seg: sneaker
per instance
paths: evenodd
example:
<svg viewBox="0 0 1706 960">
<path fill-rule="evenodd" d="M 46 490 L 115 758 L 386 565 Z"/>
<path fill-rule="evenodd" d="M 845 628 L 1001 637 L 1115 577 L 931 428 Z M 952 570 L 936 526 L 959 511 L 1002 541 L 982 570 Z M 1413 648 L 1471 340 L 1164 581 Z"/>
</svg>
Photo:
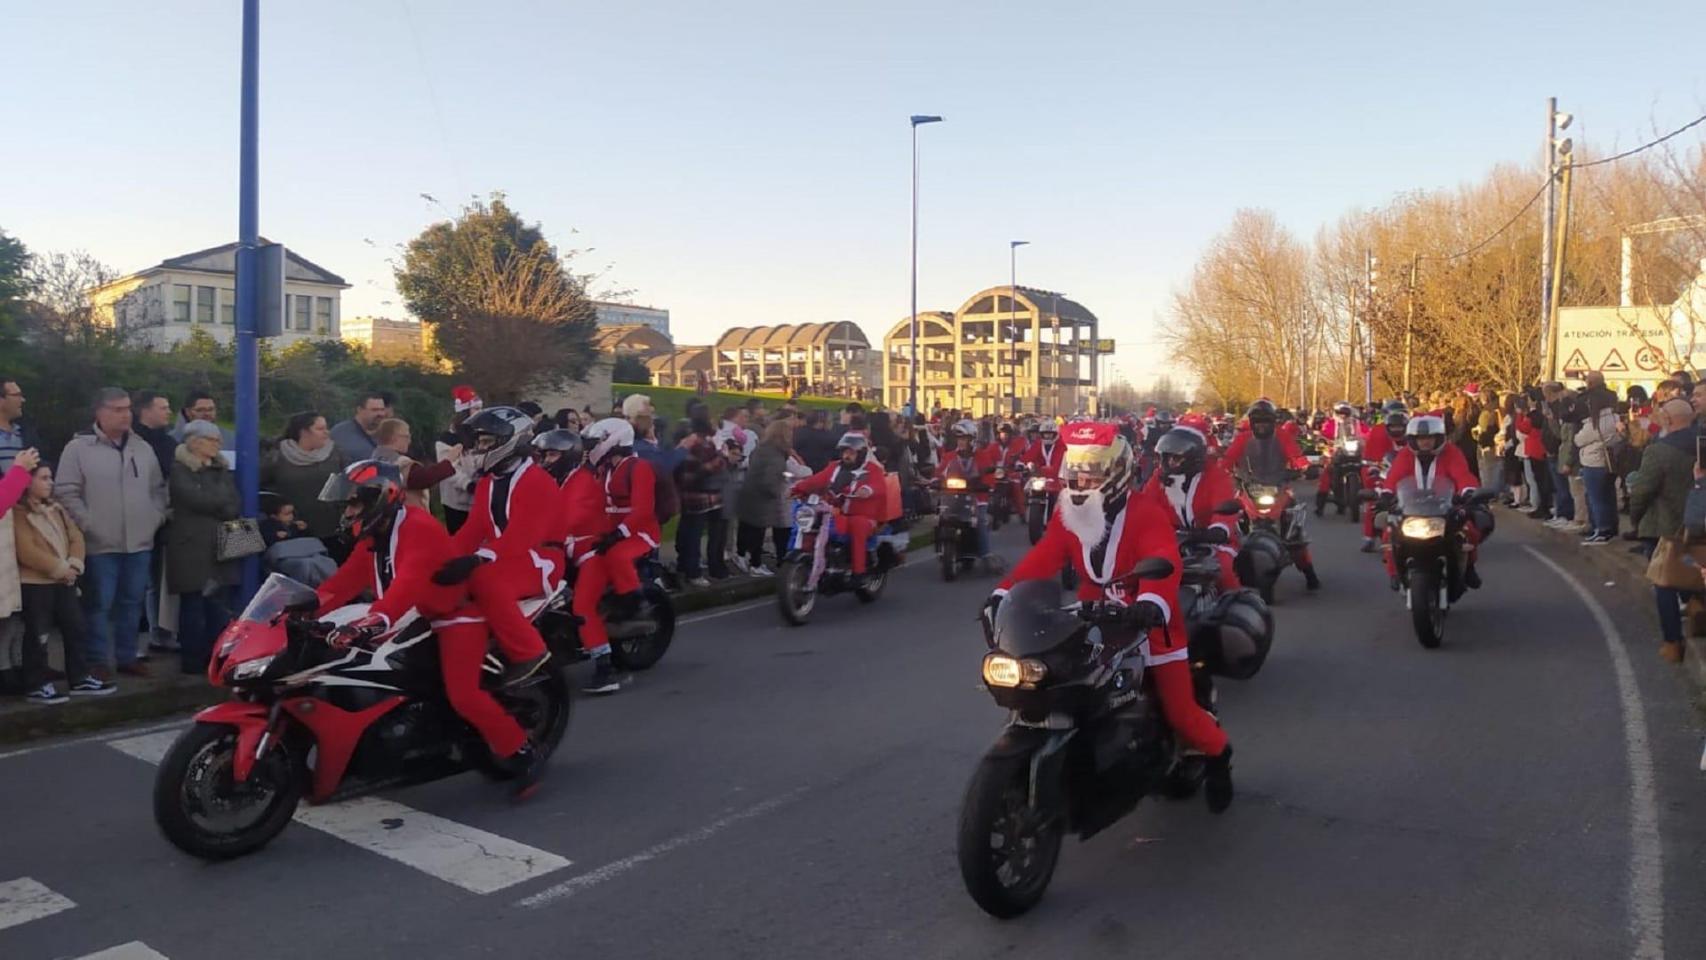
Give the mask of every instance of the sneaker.
<svg viewBox="0 0 1706 960">
<path fill-rule="evenodd" d="M 29 691 L 25 696 L 26 701 L 39 704 L 62 704 L 69 701 L 69 697 L 59 692 L 52 683 L 45 683 L 40 688 Z"/>
<path fill-rule="evenodd" d="M 750 574 L 759 577 L 774 577 L 776 573 L 762 563 L 749 569 Z"/>
<path fill-rule="evenodd" d="M 504 762 L 514 773 L 514 778 L 510 782 L 510 791 L 511 799 L 516 802 L 524 801 L 536 793 L 540 785 L 546 763 L 546 758 L 530 741 Z"/>
<path fill-rule="evenodd" d="M 70 685 L 69 691 L 72 696 L 104 696 L 116 692 L 116 684 L 91 675 L 83 678 Z"/>
<path fill-rule="evenodd" d="M 547 651 L 537 656 L 508 666 L 505 672 L 504 681 L 504 686 L 511 686 L 521 683 L 534 675 L 551 657 L 551 652 Z"/>
<path fill-rule="evenodd" d="M 751 568 L 747 561 L 744 557 L 738 555 L 730 559 L 729 564 L 733 569 L 744 575 L 751 573 Z"/>
<path fill-rule="evenodd" d="M 688 585 L 696 588 L 708 588 L 712 582 L 706 577 L 700 575 L 699 577 L 689 578 L 686 582 Z"/>
<path fill-rule="evenodd" d="M 1612 542 L 1612 538 L 1602 533 L 1597 532 L 1581 540 L 1583 546 L 1595 546 L 1604 545 Z"/>
<path fill-rule="evenodd" d="M 1573 521 L 1565 518 L 1554 517 L 1553 519 L 1544 521 L 1544 525 L 1553 529 L 1560 529 L 1572 525 Z"/>
<path fill-rule="evenodd" d="M 1375 539 L 1371 537 L 1363 537 L 1360 551 L 1364 553 L 1374 553 L 1377 547 L 1377 543 Z"/>
<path fill-rule="evenodd" d="M 609 654 L 596 657 L 594 674 L 582 688 L 583 693 L 595 695 L 607 695 L 620 691 L 621 681 L 612 663 Z"/>
</svg>

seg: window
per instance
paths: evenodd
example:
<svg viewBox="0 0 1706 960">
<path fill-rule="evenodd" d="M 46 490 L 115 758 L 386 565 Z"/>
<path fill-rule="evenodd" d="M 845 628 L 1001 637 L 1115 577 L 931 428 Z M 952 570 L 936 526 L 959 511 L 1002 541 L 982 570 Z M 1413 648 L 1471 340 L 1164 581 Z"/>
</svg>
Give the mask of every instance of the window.
<svg viewBox="0 0 1706 960">
<path fill-rule="evenodd" d="M 295 318 L 294 330 L 305 332 L 310 329 L 310 323 L 313 298 L 297 294 L 294 298 Z"/>
<path fill-rule="evenodd" d="M 215 321 L 217 288 L 206 286 L 197 286 L 196 291 L 196 322 L 202 324 L 210 324 Z"/>
<path fill-rule="evenodd" d="M 324 335 L 332 333 L 332 325 L 333 303 L 330 297 L 315 297 L 315 332 Z"/>
<path fill-rule="evenodd" d="M 191 315 L 191 285 L 175 284 L 171 286 L 173 299 L 172 304 L 173 310 L 172 315 L 174 322 L 189 323 Z"/>
<path fill-rule="evenodd" d="M 221 289 L 220 322 L 225 325 L 234 326 L 235 300 L 233 289 Z"/>
</svg>

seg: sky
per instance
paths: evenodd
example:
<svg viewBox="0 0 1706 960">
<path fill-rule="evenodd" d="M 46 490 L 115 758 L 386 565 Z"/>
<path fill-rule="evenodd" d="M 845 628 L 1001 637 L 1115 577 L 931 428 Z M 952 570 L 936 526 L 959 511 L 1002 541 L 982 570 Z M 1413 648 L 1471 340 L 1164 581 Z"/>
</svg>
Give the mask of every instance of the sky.
<svg viewBox="0 0 1706 960">
<path fill-rule="evenodd" d="M 1706 64 L 1666 39 L 1697 34 L 1699 5 L 1680 2 L 1179 2 L 863 0 L 859 3 L 455 0 L 261 0 L 261 233 L 347 278 L 343 316 L 405 314 L 390 273 L 399 246 L 470 199 L 498 191 L 586 271 L 633 302 L 669 308 L 677 343 L 708 343 L 729 326 L 853 319 L 875 343 L 908 313 L 910 114 L 942 114 L 946 122 L 922 128 L 919 309 L 954 310 L 978 290 L 1008 282 L 1008 240 L 1021 239 L 1019 283 L 1058 291 L 1088 306 L 1118 342 L 1115 372 L 1139 385 L 1180 370 L 1158 342 L 1171 292 L 1185 282 L 1200 251 L 1240 207 L 1266 207 L 1305 239 L 1352 208 L 1377 206 L 1408 190 L 1456 187 L 1502 162 L 1539 164 L 1547 95 L 1576 115 L 1578 144 L 1629 147 L 1706 112 Z M 124 272 L 235 239 L 240 6 L 238 0 L 0 0 L 0 59 L 10 80 L 0 158 L 0 227 L 37 251 L 84 249 Z"/>
</svg>

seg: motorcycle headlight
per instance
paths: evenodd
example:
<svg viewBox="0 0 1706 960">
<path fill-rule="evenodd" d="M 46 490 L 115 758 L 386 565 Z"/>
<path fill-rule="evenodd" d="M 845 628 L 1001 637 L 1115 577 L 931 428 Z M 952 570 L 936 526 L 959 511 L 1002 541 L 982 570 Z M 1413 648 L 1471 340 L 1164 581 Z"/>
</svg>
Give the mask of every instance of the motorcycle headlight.
<svg viewBox="0 0 1706 960">
<path fill-rule="evenodd" d="M 1344 451 L 1349 454 L 1354 454 L 1358 452 L 1360 448 L 1360 442 L 1355 440 L 1344 441 L 1343 447 Z"/>
<path fill-rule="evenodd" d="M 1267 494 L 1256 496 L 1256 505 L 1265 507 L 1274 505 L 1277 497 Z"/>
<path fill-rule="evenodd" d="M 945 489 L 951 491 L 964 491 L 967 487 L 967 481 L 963 478 L 955 477 L 947 478 L 944 484 Z"/>
<path fill-rule="evenodd" d="M 1035 491 L 1042 491 L 1046 490 L 1047 483 L 1046 478 L 1041 477 L 1037 477 L 1030 480 L 1028 485 L 1030 490 Z"/>
<path fill-rule="evenodd" d="M 1021 660 L 1001 654 L 991 654 L 984 659 L 982 674 L 986 684 L 993 687 L 1009 688 L 1018 687 L 1021 683 L 1035 684 L 1047 676 L 1047 667 L 1039 661 L 1030 659 Z"/>
<path fill-rule="evenodd" d="M 1446 529 L 1446 519 L 1441 517 L 1406 517 L 1401 524 L 1401 532 L 1404 537 L 1415 539 L 1430 539 L 1443 536 Z"/>
<path fill-rule="evenodd" d="M 261 676 L 275 659 L 274 655 L 260 658 L 243 662 L 235 667 L 230 674 L 232 680 L 245 680 Z"/>
</svg>

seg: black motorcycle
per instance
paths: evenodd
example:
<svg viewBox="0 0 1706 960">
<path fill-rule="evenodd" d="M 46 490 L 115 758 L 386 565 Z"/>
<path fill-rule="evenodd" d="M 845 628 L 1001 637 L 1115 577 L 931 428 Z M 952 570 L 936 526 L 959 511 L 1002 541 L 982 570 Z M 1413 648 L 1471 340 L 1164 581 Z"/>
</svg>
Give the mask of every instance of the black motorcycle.
<svg viewBox="0 0 1706 960">
<path fill-rule="evenodd" d="M 1029 541 L 1034 546 L 1041 538 L 1048 522 L 1052 519 L 1062 485 L 1061 480 L 1037 473 L 1028 478 L 1025 485 Z"/>
<path fill-rule="evenodd" d="M 993 649 L 982 660 L 982 678 L 997 703 L 1011 711 L 1006 729 L 983 757 L 967 788 L 958 823 L 957 858 L 968 892 L 983 910 L 1001 919 L 1020 915 L 1040 901 L 1053 875 L 1064 836 L 1070 831 L 1085 839 L 1116 823 L 1145 796 L 1159 792 L 1178 799 L 1193 795 L 1203 779 L 1202 760 L 1186 756 L 1165 721 L 1142 664 L 1143 643 L 1132 643 L 1134 632 L 1156 625 L 1139 619 L 1134 608 L 1095 602 L 1064 610 L 1059 585 L 1049 580 L 1021 582 L 1007 595 L 986 638 Z M 1247 604 L 1209 599 L 1220 571 L 1211 551 L 1183 558 L 1181 600 L 1190 630 L 1190 651 L 1199 702 L 1211 710 L 1214 698 L 1212 677 L 1248 678 L 1258 671 L 1271 643 L 1271 622 Z M 1140 562 L 1136 574 L 1142 579 L 1163 579 L 1175 569 L 1168 559 L 1154 558 Z"/>
<path fill-rule="evenodd" d="M 951 470 L 947 476 L 935 485 L 939 490 L 936 528 L 934 543 L 944 581 L 955 581 L 962 569 L 974 566 L 981 557 L 978 530 L 976 490 L 976 481 Z"/>
<path fill-rule="evenodd" d="M 1487 491 L 1465 495 L 1419 487 L 1411 478 L 1401 481 L 1394 495 L 1366 491 L 1363 498 L 1376 501 L 1387 514 L 1388 544 L 1383 548 L 1392 551 L 1397 577 L 1392 586 L 1404 594 L 1417 640 L 1424 648 L 1437 649 L 1443 641 L 1445 618 L 1451 606 L 1459 600 L 1467 589 L 1463 576 L 1467 546 L 1464 530 L 1466 523 L 1479 522 L 1485 534 L 1490 532 L 1490 515 L 1483 506 L 1496 495 Z"/>
<path fill-rule="evenodd" d="M 1329 466 L 1330 474 L 1329 490 L 1337 512 L 1355 522 L 1360 522 L 1360 496 L 1362 484 L 1362 440 L 1353 438 L 1335 441 Z"/>
</svg>

